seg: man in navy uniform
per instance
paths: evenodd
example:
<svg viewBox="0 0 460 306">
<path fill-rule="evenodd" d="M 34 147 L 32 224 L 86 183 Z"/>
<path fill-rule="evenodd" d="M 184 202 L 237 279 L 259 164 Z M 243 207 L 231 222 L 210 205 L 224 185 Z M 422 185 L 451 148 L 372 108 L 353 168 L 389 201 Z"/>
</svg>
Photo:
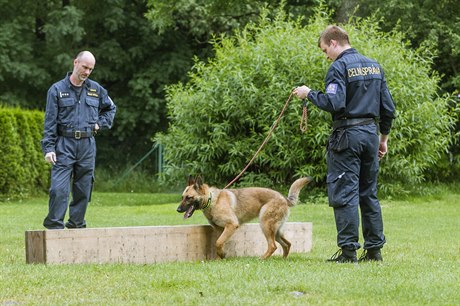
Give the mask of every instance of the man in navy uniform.
<svg viewBox="0 0 460 306">
<path fill-rule="evenodd" d="M 51 185 L 49 195 L 49 212 L 43 223 L 46 228 L 51 229 L 76 228 L 86 228 L 85 215 L 91 196 L 94 174 L 96 151 L 95 136 L 99 130 L 108 129 L 112 127 L 116 109 L 115 105 L 104 88 L 96 82 L 88 79 L 95 66 L 95 58 L 90 51 L 81 51 L 73 61 L 73 71 L 68 73 L 65 78 L 52 85 L 48 91 L 44 127 L 44 136 L 41 142 L 42 150 L 45 155 L 45 160 L 53 165 L 51 173 Z M 64 224 L 64 219 L 68 204 L 69 206 L 69 220 Z M 72 199 L 69 205 L 69 196 L 71 192 Z"/>
<path fill-rule="evenodd" d="M 365 57 L 351 47 L 348 35 L 341 27 L 330 25 L 321 33 L 318 44 L 328 59 L 333 61 L 327 73 L 325 81 L 326 92 L 312 90 L 304 85 L 295 89 L 293 94 L 302 99 L 306 98 L 319 108 L 332 114 L 333 131 L 329 139 L 327 153 L 328 172 L 327 177 L 329 206 L 333 207 L 337 231 L 337 244 L 341 249 L 327 261 L 338 262 L 357 262 L 356 250 L 360 248 L 359 239 L 359 207 L 361 212 L 364 249 L 359 261 L 382 261 L 381 249 L 385 243 L 381 208 L 377 196 L 377 179 L 380 159 L 388 152 L 387 141 L 395 114 L 395 106 L 387 85 L 382 67 L 374 60 Z"/>
</svg>

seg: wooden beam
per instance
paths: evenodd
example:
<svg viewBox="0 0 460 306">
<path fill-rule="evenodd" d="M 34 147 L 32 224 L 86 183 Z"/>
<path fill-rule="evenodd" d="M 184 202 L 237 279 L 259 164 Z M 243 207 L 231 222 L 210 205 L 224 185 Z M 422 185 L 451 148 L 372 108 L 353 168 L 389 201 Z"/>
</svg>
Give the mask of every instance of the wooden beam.
<svg viewBox="0 0 460 306">
<path fill-rule="evenodd" d="M 30 264 L 35 263 L 55 264 L 100 263 L 124 263 L 145 264 L 167 262 L 198 261 L 216 259 L 215 242 L 220 234 L 209 225 L 185 225 L 183 226 L 159 226 L 96 228 L 61 230 L 50 230 L 26 231 L 25 235 L 26 247 L 26 262 Z M 258 223 L 252 223 L 241 226 L 224 247 L 227 257 L 246 256 L 261 256 L 267 248 L 267 243 Z M 305 253 L 310 251 L 312 247 L 312 223 L 289 222 L 284 225 L 284 232 L 286 237 L 292 244 L 290 253 Z M 282 250 L 279 245 L 274 255 L 282 255 Z"/>
</svg>

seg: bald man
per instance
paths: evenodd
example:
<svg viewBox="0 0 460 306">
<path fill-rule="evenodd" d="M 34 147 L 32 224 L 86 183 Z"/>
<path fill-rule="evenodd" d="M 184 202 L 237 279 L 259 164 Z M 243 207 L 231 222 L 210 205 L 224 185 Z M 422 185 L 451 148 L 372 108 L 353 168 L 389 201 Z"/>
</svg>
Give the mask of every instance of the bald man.
<svg viewBox="0 0 460 306">
<path fill-rule="evenodd" d="M 111 129 L 116 111 L 116 107 L 105 89 L 96 82 L 89 79 L 96 62 L 94 55 L 88 51 L 81 51 L 73 61 L 73 71 L 68 73 L 65 78 L 52 85 L 48 91 L 44 127 L 44 136 L 41 143 L 46 162 L 52 164 L 50 193 L 49 198 L 49 210 L 43 224 L 47 229 L 86 228 L 85 214 L 91 196 L 94 174 L 96 151 L 95 136 L 99 130 Z M 69 206 L 69 220 L 64 224 L 64 218 Z M 69 204 L 69 196 L 72 192 L 72 200 Z"/>
</svg>

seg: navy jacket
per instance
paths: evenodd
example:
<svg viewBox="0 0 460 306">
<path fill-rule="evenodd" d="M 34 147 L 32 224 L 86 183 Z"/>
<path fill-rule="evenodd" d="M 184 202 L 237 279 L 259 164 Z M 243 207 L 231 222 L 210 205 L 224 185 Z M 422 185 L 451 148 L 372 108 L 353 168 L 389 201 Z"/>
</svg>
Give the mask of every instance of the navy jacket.
<svg viewBox="0 0 460 306">
<path fill-rule="evenodd" d="M 116 111 L 116 107 L 105 89 L 95 81 L 88 79 L 84 82 L 80 97 L 78 97 L 70 82 L 70 72 L 66 77 L 52 85 L 48 91 L 44 125 L 44 136 L 41 143 L 43 153 L 55 152 L 55 145 L 59 130 L 71 131 L 75 131 L 79 130 L 88 132 L 93 131 L 96 122 L 101 129 L 111 129 Z"/>
<path fill-rule="evenodd" d="M 311 102 L 321 109 L 331 113 L 333 120 L 356 118 L 377 118 L 379 122 L 380 132 L 385 135 L 389 134 L 395 114 L 395 106 L 391 95 L 387 87 L 383 69 L 377 62 L 364 56 L 357 52 L 353 47 L 342 52 L 332 64 L 327 73 L 325 81 L 326 89 L 325 93 L 312 90 L 307 97 Z"/>
</svg>

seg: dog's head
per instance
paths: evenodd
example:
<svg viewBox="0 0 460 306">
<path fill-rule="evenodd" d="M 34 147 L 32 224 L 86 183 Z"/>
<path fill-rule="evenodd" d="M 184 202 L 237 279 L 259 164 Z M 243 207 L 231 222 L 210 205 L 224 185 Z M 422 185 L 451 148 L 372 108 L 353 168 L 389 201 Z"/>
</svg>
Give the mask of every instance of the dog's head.
<svg viewBox="0 0 460 306">
<path fill-rule="evenodd" d="M 200 209 L 203 204 L 208 200 L 208 196 L 206 193 L 205 187 L 200 176 L 193 178 L 191 175 L 188 179 L 187 186 L 183 192 L 182 196 L 182 200 L 180 204 L 177 208 L 177 212 L 182 213 L 184 212 L 184 219 L 190 218 L 193 214 L 196 209 Z"/>
</svg>

